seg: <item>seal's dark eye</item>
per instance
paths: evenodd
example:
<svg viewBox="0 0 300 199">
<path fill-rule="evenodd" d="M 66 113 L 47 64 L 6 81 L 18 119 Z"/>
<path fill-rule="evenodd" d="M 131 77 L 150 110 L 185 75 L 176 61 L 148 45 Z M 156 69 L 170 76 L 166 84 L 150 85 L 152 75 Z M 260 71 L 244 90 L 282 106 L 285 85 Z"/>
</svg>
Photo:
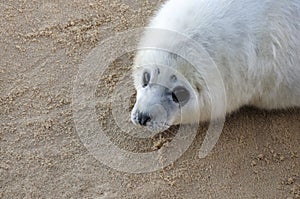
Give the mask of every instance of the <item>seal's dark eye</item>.
<svg viewBox="0 0 300 199">
<path fill-rule="evenodd" d="M 179 86 L 175 88 L 172 93 L 172 98 L 175 103 L 179 103 L 181 106 L 185 104 L 189 99 L 190 98 L 190 94 L 187 89 L 181 86 Z"/>
<path fill-rule="evenodd" d="M 145 87 L 149 84 L 150 80 L 150 73 L 146 72 L 143 74 L 143 87 Z"/>
</svg>

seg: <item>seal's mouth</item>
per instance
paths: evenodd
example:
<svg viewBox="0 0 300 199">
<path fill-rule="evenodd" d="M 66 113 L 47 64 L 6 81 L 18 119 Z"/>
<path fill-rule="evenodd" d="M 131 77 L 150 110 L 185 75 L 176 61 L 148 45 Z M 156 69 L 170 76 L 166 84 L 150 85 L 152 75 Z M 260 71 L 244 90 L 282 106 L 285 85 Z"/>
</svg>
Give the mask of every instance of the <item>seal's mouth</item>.
<svg viewBox="0 0 300 199">
<path fill-rule="evenodd" d="M 152 122 L 148 122 L 150 123 L 146 125 L 146 128 L 152 132 L 159 133 L 164 131 L 170 128 L 171 125 L 165 122 L 158 122 L 154 121 Z"/>
</svg>

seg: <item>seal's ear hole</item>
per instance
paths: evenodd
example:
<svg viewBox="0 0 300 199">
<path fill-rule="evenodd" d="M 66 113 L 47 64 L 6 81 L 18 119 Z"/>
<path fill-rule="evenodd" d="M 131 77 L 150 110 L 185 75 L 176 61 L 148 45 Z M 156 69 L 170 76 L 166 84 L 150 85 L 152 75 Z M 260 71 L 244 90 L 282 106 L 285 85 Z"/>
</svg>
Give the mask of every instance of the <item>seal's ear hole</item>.
<svg viewBox="0 0 300 199">
<path fill-rule="evenodd" d="M 188 90 L 184 87 L 180 86 L 176 87 L 175 87 L 172 92 L 172 98 L 175 103 L 179 103 L 181 106 L 185 104 L 190 98 L 190 94 Z"/>
<path fill-rule="evenodd" d="M 198 93 L 200 93 L 202 89 L 201 85 L 197 83 L 195 86 L 196 86 L 196 89 Z"/>
</svg>

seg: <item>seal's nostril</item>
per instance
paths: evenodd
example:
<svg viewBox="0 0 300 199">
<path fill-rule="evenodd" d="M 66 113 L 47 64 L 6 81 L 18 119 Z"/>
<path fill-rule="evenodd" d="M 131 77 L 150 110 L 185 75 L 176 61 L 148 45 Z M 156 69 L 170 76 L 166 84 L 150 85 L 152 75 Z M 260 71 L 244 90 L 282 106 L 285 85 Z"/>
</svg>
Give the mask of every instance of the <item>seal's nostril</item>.
<svg viewBox="0 0 300 199">
<path fill-rule="evenodd" d="M 146 126 L 147 122 L 151 121 L 151 117 L 147 114 L 139 113 L 138 116 L 138 121 L 140 125 L 145 126 Z"/>
<path fill-rule="evenodd" d="M 150 121 L 152 119 L 148 116 L 146 116 L 142 118 L 142 120 L 141 125 L 146 126 L 146 123 Z"/>
</svg>

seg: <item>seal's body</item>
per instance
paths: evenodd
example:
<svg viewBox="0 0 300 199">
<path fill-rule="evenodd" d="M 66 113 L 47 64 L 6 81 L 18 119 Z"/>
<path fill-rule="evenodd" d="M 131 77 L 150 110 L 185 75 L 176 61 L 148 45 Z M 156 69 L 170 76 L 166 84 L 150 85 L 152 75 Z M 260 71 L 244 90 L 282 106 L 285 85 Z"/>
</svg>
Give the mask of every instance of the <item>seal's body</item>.
<svg viewBox="0 0 300 199">
<path fill-rule="evenodd" d="M 219 99 L 226 102 L 225 112 L 229 113 L 244 105 L 251 105 L 267 109 L 276 109 L 300 106 L 300 0 L 263 0 L 169 0 L 161 8 L 152 19 L 148 27 L 181 34 L 203 48 L 216 67 L 210 64 L 194 65 L 182 57 L 175 54 L 157 49 L 137 51 L 133 68 L 133 76 L 137 93 L 137 100 L 131 116 L 134 123 L 146 126 L 151 130 L 158 131 L 163 130 L 174 124 L 183 123 L 191 123 L 210 119 L 211 111 Z M 140 42 L 168 43 L 175 49 L 189 49 L 188 42 L 163 34 L 146 33 Z M 224 89 L 225 95 L 221 95 Z"/>
</svg>

